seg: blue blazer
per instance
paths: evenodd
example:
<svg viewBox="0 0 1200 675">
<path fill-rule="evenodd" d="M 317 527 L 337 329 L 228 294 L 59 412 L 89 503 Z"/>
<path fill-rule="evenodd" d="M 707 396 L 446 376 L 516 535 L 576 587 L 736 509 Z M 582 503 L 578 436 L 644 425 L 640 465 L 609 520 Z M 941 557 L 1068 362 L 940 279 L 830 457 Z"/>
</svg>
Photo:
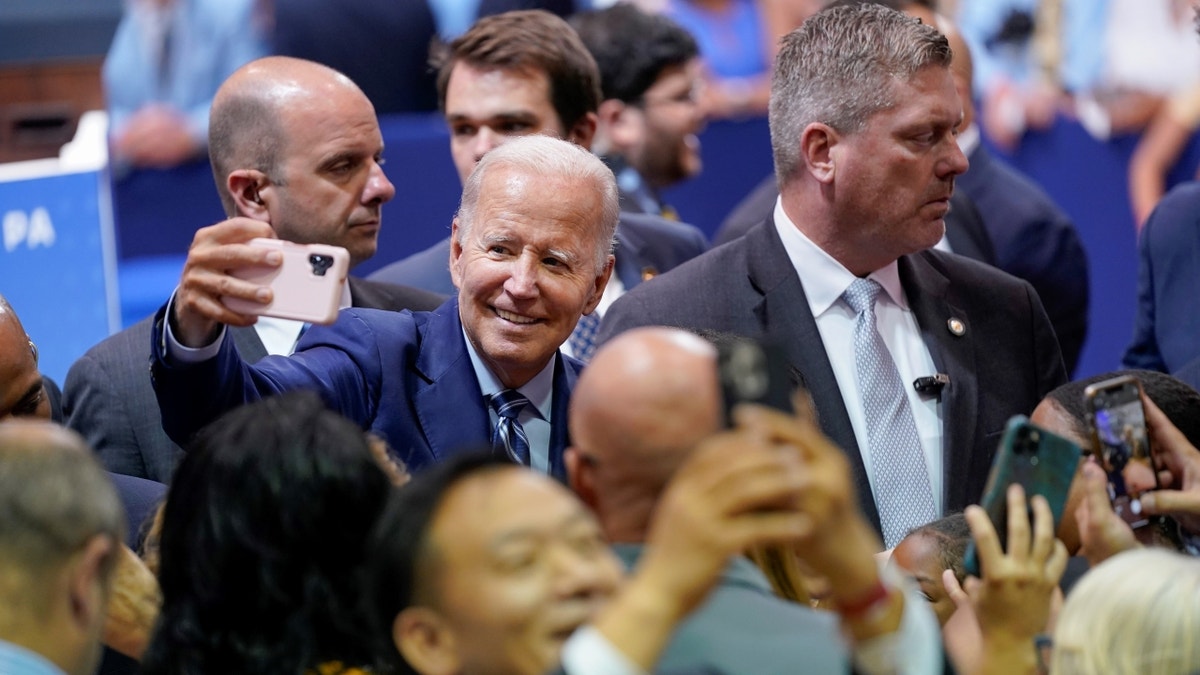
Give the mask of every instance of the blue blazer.
<svg viewBox="0 0 1200 675">
<path fill-rule="evenodd" d="M 343 309 L 334 325 L 313 327 L 306 332 L 291 357 L 267 356 L 252 366 L 245 363 L 229 340 L 223 340 L 218 357 L 199 364 L 169 364 L 158 339 L 152 339 L 152 375 L 165 430 L 180 445 L 198 429 L 238 405 L 284 391 L 308 388 L 319 393 L 328 407 L 385 439 L 396 457 L 414 472 L 466 450 L 490 446 L 492 432 L 489 416 L 465 343 L 456 298 L 429 312 L 394 312 L 358 309 Z M 563 450 L 568 446 L 567 421 L 569 398 L 582 364 L 559 354 L 555 367 L 549 456 L 552 476 L 564 478 Z M 154 325 L 161 328 L 166 306 L 157 313 Z"/>
<path fill-rule="evenodd" d="M 1122 360 L 1124 367 L 1169 372 L 1179 371 L 1200 356 L 1200 313 L 1196 313 L 1196 298 L 1200 296 L 1200 183 L 1192 182 L 1174 187 L 1158 204 L 1144 226 L 1139 241 L 1138 297 L 1133 339 Z M 1194 377 L 1189 383 L 1195 385 Z"/>
<path fill-rule="evenodd" d="M 622 212 L 616 235 L 614 274 L 621 280 L 627 290 L 704 252 L 707 248 L 707 240 L 702 232 L 694 226 L 669 220 L 653 215 Z M 448 238 L 425 250 L 381 268 L 369 276 L 369 280 L 406 285 L 448 295 L 456 294 L 449 272 L 450 242 Z"/>
</svg>

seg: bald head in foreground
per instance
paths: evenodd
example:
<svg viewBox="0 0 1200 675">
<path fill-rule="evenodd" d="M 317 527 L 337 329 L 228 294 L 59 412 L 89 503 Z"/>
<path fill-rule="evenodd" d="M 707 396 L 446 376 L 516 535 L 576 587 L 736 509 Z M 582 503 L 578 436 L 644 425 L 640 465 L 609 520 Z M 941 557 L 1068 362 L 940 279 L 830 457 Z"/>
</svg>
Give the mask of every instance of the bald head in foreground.
<svg viewBox="0 0 1200 675">
<path fill-rule="evenodd" d="M 45 659 L 69 675 L 86 675 L 93 672 L 98 662 L 108 600 L 124 534 L 124 517 L 115 489 L 78 435 L 46 421 L 12 420 L 0 424 L 0 672 L 40 672 Z"/>
<path fill-rule="evenodd" d="M 851 658 L 883 636 L 903 642 L 919 663 L 938 669 L 936 625 L 927 606 L 916 596 L 907 597 L 892 580 L 882 579 L 872 557 L 880 541 L 856 507 L 849 468 L 841 452 L 819 433 L 810 421 L 763 409 L 737 409 L 733 430 L 722 430 L 716 347 L 700 337 L 677 328 L 635 328 L 604 345 L 581 376 L 573 397 L 570 420 L 573 444 L 567 454 L 569 482 L 581 499 L 592 508 L 615 551 L 630 568 L 644 556 L 656 512 L 672 479 L 686 467 L 701 466 L 699 448 L 723 442 L 725 452 L 713 456 L 720 460 L 707 465 L 715 492 L 726 489 L 724 477 L 763 450 L 774 456 L 784 452 L 796 458 L 807 482 L 796 502 L 761 510 L 765 513 L 797 507 L 811 522 L 808 533 L 787 545 L 813 573 L 829 579 L 832 601 L 841 614 L 820 613 L 775 595 L 765 575 L 745 556 L 733 557 L 706 603 L 681 625 L 659 664 L 663 670 L 733 672 L 790 672 L 835 673 L 850 671 Z M 758 478 L 764 485 L 775 478 L 764 473 Z M 842 633 L 853 638 L 848 650 Z"/>
</svg>

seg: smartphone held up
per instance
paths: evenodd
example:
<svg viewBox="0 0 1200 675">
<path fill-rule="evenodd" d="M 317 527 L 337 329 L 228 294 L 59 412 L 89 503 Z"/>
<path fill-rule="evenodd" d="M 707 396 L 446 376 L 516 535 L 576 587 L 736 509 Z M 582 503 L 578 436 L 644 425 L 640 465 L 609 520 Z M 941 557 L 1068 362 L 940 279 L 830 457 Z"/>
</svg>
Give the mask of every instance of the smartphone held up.
<svg viewBox="0 0 1200 675">
<path fill-rule="evenodd" d="M 221 300 L 226 307 L 237 312 L 297 320 L 317 324 L 331 324 L 336 318 L 349 268 L 349 255 L 345 248 L 319 244 L 303 245 L 276 239 L 256 238 L 249 242 L 250 246 L 282 252 L 283 262 L 277 267 L 245 267 L 231 271 L 232 276 L 272 288 L 273 300 L 266 304 L 224 296 Z"/>
</svg>

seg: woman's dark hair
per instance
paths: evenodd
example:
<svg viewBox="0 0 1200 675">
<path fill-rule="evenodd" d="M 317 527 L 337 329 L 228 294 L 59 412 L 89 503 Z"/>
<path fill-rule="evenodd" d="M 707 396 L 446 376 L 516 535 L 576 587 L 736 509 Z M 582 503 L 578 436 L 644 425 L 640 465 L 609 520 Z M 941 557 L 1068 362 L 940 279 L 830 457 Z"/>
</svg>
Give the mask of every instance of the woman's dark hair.
<svg viewBox="0 0 1200 675">
<path fill-rule="evenodd" d="M 1139 380 L 1147 397 L 1154 402 L 1193 445 L 1200 446 L 1200 393 L 1187 384 L 1172 376 L 1154 371 L 1140 370 L 1118 370 L 1067 383 L 1050 392 L 1046 396 L 1070 419 L 1075 434 L 1086 439 L 1090 435 L 1084 393 L 1087 386 L 1120 376 L 1130 375 Z"/>
<path fill-rule="evenodd" d="M 370 663 L 372 634 L 360 606 L 366 540 L 393 487 L 372 456 L 365 435 L 356 425 L 325 409 L 317 395 L 299 391 L 234 409 L 199 433 L 176 472 L 164 507 L 159 574 L 164 606 L 140 671 L 147 674 L 300 674 L 335 660 L 351 667 Z"/>
</svg>

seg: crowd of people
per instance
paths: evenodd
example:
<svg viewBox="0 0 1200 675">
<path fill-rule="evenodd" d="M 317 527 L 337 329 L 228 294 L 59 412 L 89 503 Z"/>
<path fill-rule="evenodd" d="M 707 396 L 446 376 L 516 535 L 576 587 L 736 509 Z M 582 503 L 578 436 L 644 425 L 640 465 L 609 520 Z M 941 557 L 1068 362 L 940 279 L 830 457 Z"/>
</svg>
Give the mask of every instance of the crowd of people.
<svg viewBox="0 0 1200 675">
<path fill-rule="evenodd" d="M 334 66 L 292 56 L 259 56 L 230 71 L 205 107 L 207 149 L 226 219 L 196 232 L 177 288 L 154 315 L 96 345 L 73 366 L 62 389 L 38 372 L 36 343 L 0 297 L 0 673 L 419 673 L 423 675 L 690 673 L 1193 673 L 1200 669 L 1200 394 L 1186 381 L 1188 340 L 1155 332 L 1129 351 L 1140 369 L 1071 381 L 1087 318 L 1087 262 L 1073 226 L 1033 182 L 992 159 L 978 141 L 969 42 L 923 2 L 835 1 L 781 37 L 768 81 L 769 121 L 775 169 L 714 249 L 661 198 L 661 190 L 702 170 L 696 135 L 703 123 L 703 41 L 669 17 L 622 4 L 564 19 L 542 9 L 488 13 L 435 43 L 429 93 L 444 115 L 463 194 L 445 242 L 342 286 L 337 319 L 325 326 L 269 315 L 276 291 L 239 273 L 283 265 L 280 250 L 251 244 L 256 237 L 343 247 L 353 268 L 375 255 L 381 210 L 392 198 L 374 96 Z M 1073 447 L 1063 503 L 989 480 L 1003 430 L 1017 414 Z M 1093 434 L 1085 397 L 1099 384 L 1124 374 L 1138 381 L 1150 450 L 1113 475 Z M 978 505 L 986 492 L 1002 494 L 1002 525 Z M 1146 357 L 1150 341 L 1160 342 L 1169 364 Z"/>
</svg>

